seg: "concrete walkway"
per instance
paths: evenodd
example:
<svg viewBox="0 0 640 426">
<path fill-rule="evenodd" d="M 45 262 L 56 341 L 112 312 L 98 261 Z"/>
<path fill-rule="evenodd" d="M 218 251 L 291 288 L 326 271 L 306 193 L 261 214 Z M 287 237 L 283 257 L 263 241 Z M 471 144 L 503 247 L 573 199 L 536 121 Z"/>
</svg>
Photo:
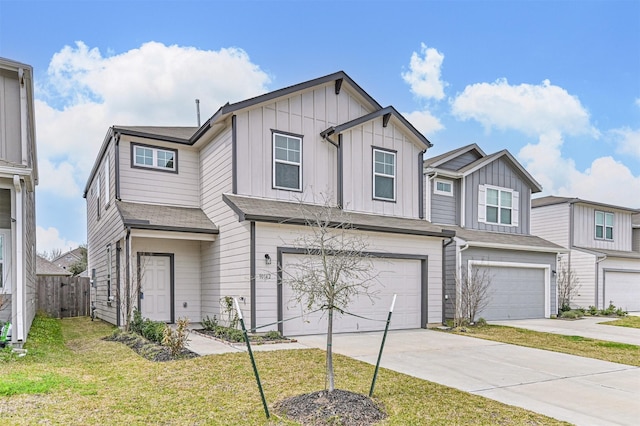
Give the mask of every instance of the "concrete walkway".
<svg viewBox="0 0 640 426">
<path fill-rule="evenodd" d="M 640 419 L 640 368 L 575 356 L 505 344 L 430 330 L 403 330 L 389 333 L 381 363 L 382 367 L 486 397 L 579 425 L 637 425 Z M 381 332 L 371 333 L 345 334 L 334 335 L 334 347 L 335 352 L 375 365 L 382 336 Z M 303 336 L 297 338 L 300 343 L 309 347 L 325 348 L 325 336 Z"/>
<path fill-rule="evenodd" d="M 504 321 L 491 321 L 490 324 L 495 325 L 501 325 L 543 332 L 566 335 L 572 335 L 615 342 L 631 344 L 640 346 L 640 329 L 634 328 L 605 325 L 600 323 L 614 320 L 617 318 L 595 317 L 585 317 L 575 320 L 547 319 L 514 320 Z"/>
</svg>

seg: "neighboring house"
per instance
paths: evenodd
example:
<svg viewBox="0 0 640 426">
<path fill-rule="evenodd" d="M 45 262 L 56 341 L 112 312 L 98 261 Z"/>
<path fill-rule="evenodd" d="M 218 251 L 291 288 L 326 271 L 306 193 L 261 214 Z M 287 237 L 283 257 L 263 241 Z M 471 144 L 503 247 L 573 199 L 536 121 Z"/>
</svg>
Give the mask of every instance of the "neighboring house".
<svg viewBox="0 0 640 426">
<path fill-rule="evenodd" d="M 72 273 L 57 265 L 46 259 L 41 256 L 37 255 L 36 262 L 36 276 L 60 276 L 65 277 L 72 276 Z"/>
<path fill-rule="evenodd" d="M 595 306 L 600 309 L 606 308 L 611 303 L 628 311 L 640 311 L 640 215 L 638 210 L 575 198 L 548 196 L 532 200 L 532 233 L 570 249 L 564 260 L 579 280 L 579 292 L 572 302 L 573 306 L 584 307 Z"/>
<path fill-rule="evenodd" d="M 445 243 L 445 272 L 443 278 L 444 319 L 451 319 L 460 314 L 459 295 L 461 290 L 459 283 L 467 277 L 483 277 L 489 282 L 488 305 L 476 316 L 489 320 L 540 318 L 548 317 L 557 312 L 555 272 L 557 254 L 565 250 L 560 246 L 532 235 L 530 231 L 530 216 L 531 194 L 541 192 L 541 187 L 508 151 L 504 150 L 487 156 L 475 143 L 424 160 L 426 220 L 454 231 L 456 235 L 452 241 Z"/>
<path fill-rule="evenodd" d="M 55 258 L 51 262 L 59 267 L 67 270 L 73 265 L 83 260 L 83 253 L 86 249 L 83 247 L 80 247 L 61 254 Z"/>
<path fill-rule="evenodd" d="M 0 321 L 11 321 L 13 327 L 12 342 L 13 346 L 20 346 L 25 342 L 36 311 L 35 299 L 36 249 L 35 220 L 35 187 L 38 182 L 33 95 L 33 71 L 31 66 L 0 57 L 0 293 L 2 297 L 11 300 L 0 313 Z"/>
<path fill-rule="evenodd" d="M 89 272 L 93 279 L 93 294 L 97 316 L 115 324 L 123 322 L 117 301 L 126 283 L 142 283 L 136 300 L 142 316 L 171 323 L 184 316 L 197 323 L 206 316 L 221 315 L 220 299 L 225 296 L 237 296 L 251 328 L 287 319 L 276 327 L 287 335 L 325 333 L 324 319 L 314 316 L 299 318 L 302 307 L 290 302 L 291 290 L 281 279 L 302 256 L 293 241 L 306 230 L 299 203 L 315 210 L 324 204 L 321 194 L 328 196 L 333 209 L 350 212 L 356 232 L 368 239 L 379 277 L 378 298 L 355 301 L 351 310 L 360 315 L 385 321 L 393 293 L 398 295 L 392 328 L 415 328 L 442 322 L 442 244 L 454 234 L 423 219 L 422 156 L 432 144 L 392 107 L 382 107 L 344 72 L 339 72 L 232 104 L 226 104 L 200 127 L 110 127 L 83 192 L 87 202 Z M 385 323 L 344 315 L 334 325 L 337 332 L 382 329 Z"/>
</svg>

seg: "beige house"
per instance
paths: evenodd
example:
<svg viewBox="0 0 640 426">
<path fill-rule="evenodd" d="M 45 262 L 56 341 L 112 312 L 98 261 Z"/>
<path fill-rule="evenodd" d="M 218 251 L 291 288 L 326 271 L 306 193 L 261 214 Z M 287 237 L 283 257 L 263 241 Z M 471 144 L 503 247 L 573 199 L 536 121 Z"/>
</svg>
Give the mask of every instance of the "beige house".
<svg viewBox="0 0 640 426">
<path fill-rule="evenodd" d="M 10 321 L 12 325 L 12 344 L 19 347 L 25 342 L 36 311 L 35 298 L 36 252 L 35 217 L 35 187 L 38 182 L 33 95 L 33 71 L 31 66 L 0 57 L 0 298 L 5 302 L 0 312 L 0 321 Z"/>
<path fill-rule="evenodd" d="M 628 311 L 640 311 L 640 247 L 633 242 L 638 240 L 638 226 L 634 219 L 638 217 L 638 210 L 575 198 L 549 196 L 532 200 L 532 233 L 569 249 L 569 253 L 563 256 L 563 260 L 579 280 L 579 291 L 572 304 L 579 307 L 595 306 L 600 309 L 607 308 L 610 303 Z"/>
<path fill-rule="evenodd" d="M 299 204 L 313 210 L 323 204 L 322 195 L 328 196 L 333 209 L 349 212 L 357 233 L 366 237 L 376 261 L 378 299 L 354 301 L 353 312 L 366 318 L 385 319 L 393 293 L 398 295 L 393 328 L 416 328 L 443 321 L 442 289 L 443 243 L 455 234 L 424 219 L 422 160 L 431 143 L 391 106 L 384 108 L 342 71 L 239 102 L 223 106 L 199 128 L 113 126 L 108 131 L 84 191 L 87 202 L 89 272 L 93 279 L 92 297 L 99 317 L 116 324 L 123 320 L 119 300 L 126 282 L 134 284 L 136 302 L 144 317 L 170 322 L 184 316 L 197 323 L 206 316 L 221 315 L 220 299 L 228 295 L 238 298 L 252 328 L 279 321 L 278 329 L 288 335 L 323 333 L 325 320 L 314 315 L 300 318 L 302 307 L 290 301 L 292 293 L 281 277 L 302 258 L 293 241 L 307 231 Z M 338 332 L 381 329 L 384 323 L 344 315 L 335 323 Z"/>
</svg>

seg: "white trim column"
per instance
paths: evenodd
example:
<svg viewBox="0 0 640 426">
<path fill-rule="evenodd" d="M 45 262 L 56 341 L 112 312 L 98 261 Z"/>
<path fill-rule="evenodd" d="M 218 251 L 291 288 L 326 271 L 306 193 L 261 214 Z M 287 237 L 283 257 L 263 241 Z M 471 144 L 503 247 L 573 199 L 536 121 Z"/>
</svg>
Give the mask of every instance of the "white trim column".
<svg viewBox="0 0 640 426">
<path fill-rule="evenodd" d="M 25 311 L 25 283 L 23 246 L 24 244 L 24 224 L 22 184 L 18 175 L 14 175 L 13 180 L 15 191 L 15 214 L 14 218 L 15 238 L 15 248 L 14 265 L 16 265 L 15 283 L 13 295 L 15 298 L 15 316 L 16 320 L 14 341 L 23 342 L 25 339 L 25 323 L 24 319 Z"/>
</svg>

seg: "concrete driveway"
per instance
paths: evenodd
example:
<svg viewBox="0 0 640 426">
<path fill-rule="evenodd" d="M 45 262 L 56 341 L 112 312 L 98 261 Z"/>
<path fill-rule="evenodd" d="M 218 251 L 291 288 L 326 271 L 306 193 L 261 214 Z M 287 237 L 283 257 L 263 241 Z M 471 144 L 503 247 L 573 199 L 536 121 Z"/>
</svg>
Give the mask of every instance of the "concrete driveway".
<svg viewBox="0 0 640 426">
<path fill-rule="evenodd" d="M 640 368 L 569 355 L 494 342 L 436 331 L 419 329 L 389 332 L 381 365 L 386 368 L 534 411 L 579 425 L 637 425 L 640 418 Z M 382 337 L 381 332 L 334 335 L 333 351 L 375 365 Z M 326 344 L 325 335 L 297 337 L 299 344 L 324 349 Z"/>
<path fill-rule="evenodd" d="M 600 323 L 614 320 L 617 318 L 589 317 L 585 317 L 575 320 L 547 319 L 512 320 L 506 321 L 491 321 L 490 324 L 497 325 L 501 325 L 557 334 L 579 336 L 602 340 L 631 344 L 640 346 L 640 329 L 634 328 L 605 325 Z"/>
</svg>

